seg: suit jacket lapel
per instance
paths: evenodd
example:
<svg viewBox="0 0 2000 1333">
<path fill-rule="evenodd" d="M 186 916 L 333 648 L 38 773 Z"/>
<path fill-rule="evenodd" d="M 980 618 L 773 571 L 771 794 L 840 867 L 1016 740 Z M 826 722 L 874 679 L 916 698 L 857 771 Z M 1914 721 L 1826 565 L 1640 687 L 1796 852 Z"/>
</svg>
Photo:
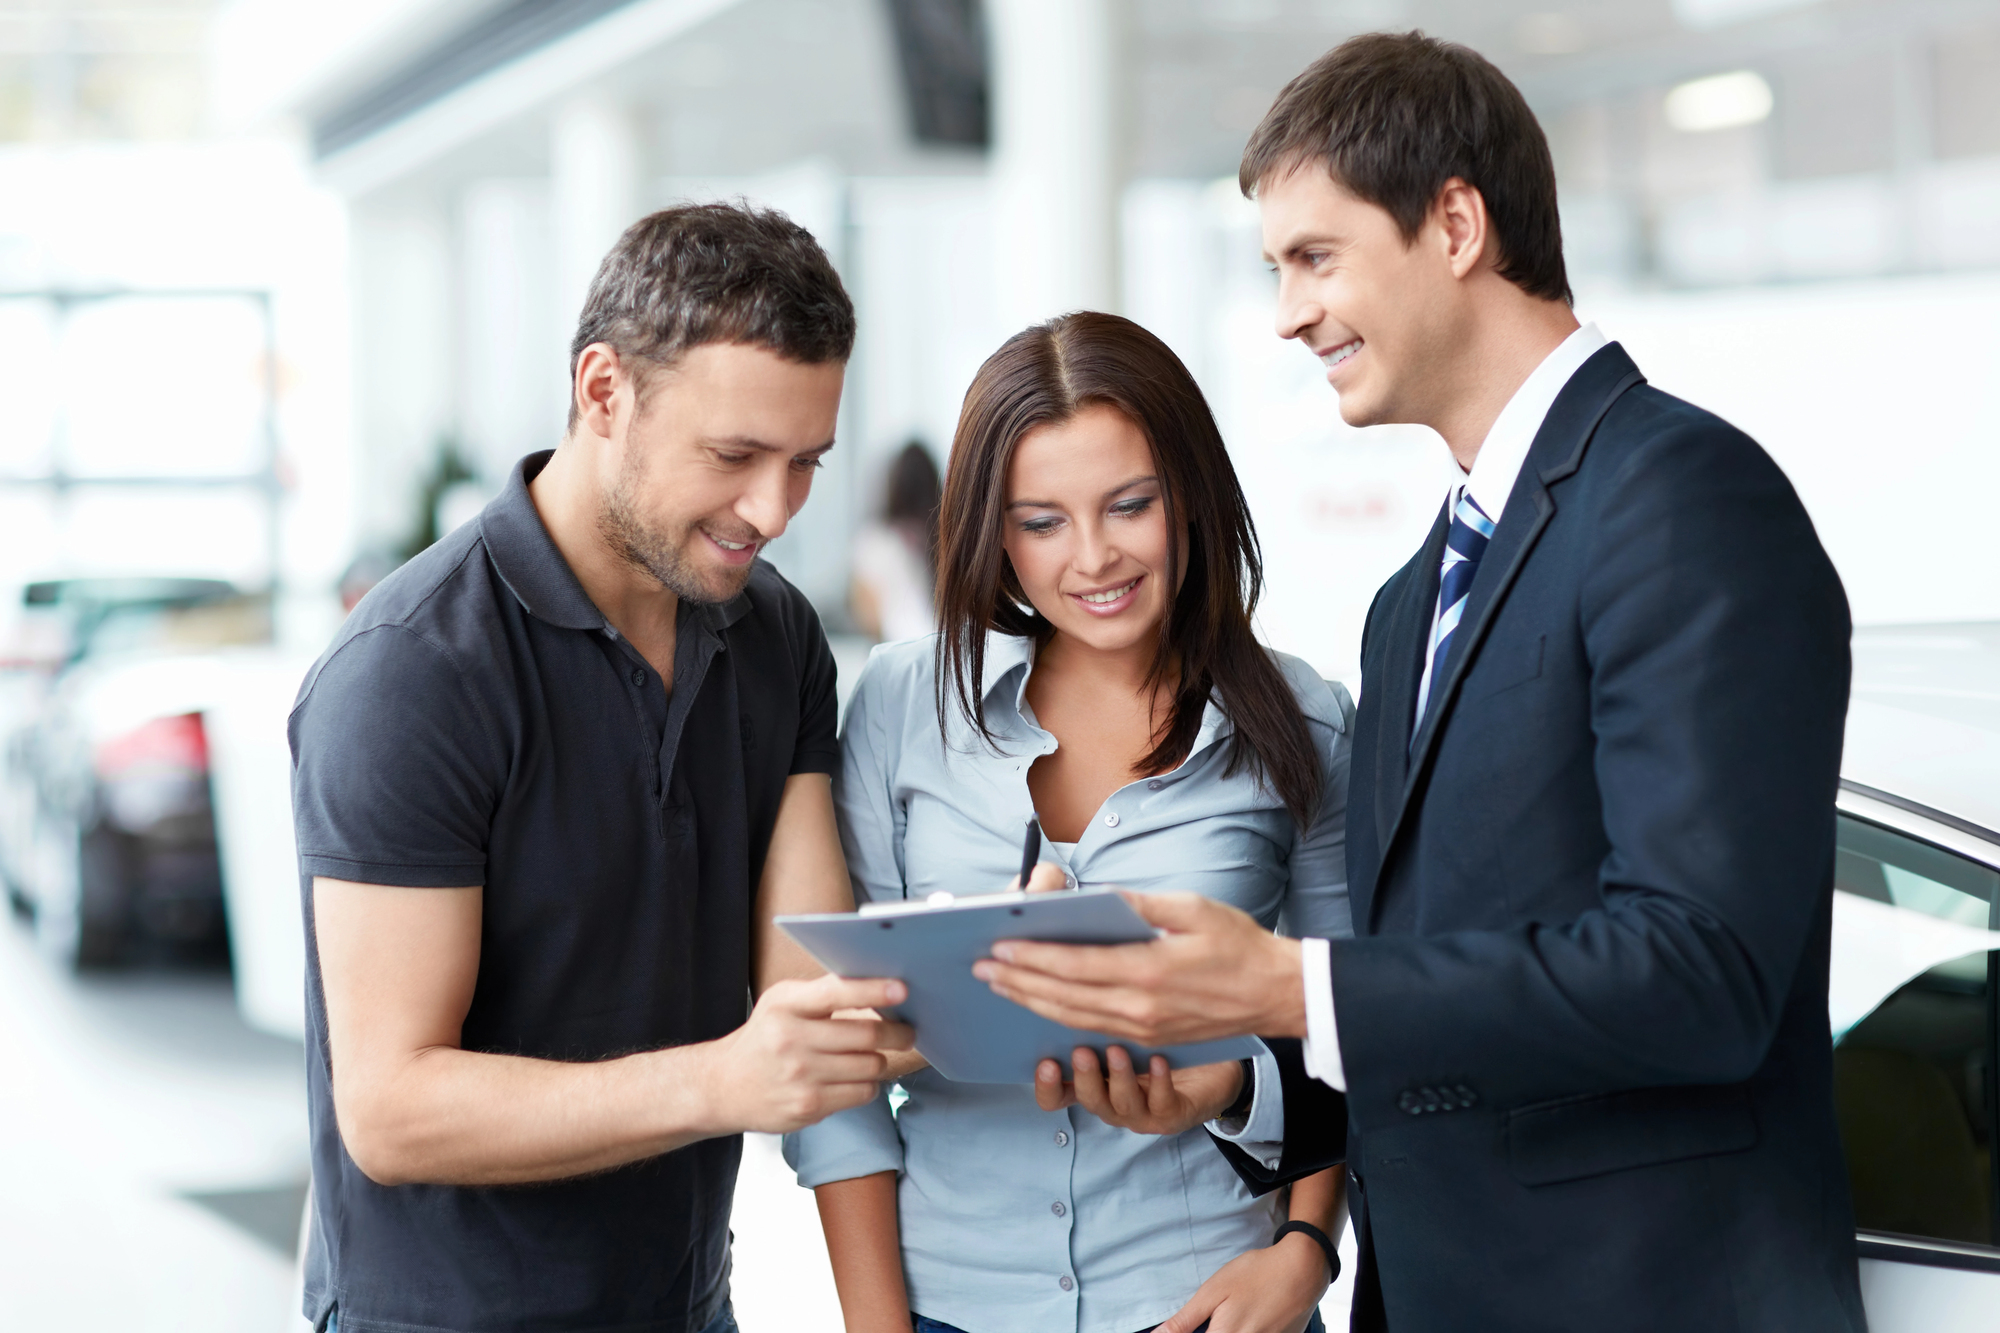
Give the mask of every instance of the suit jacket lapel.
<svg viewBox="0 0 2000 1333">
<path fill-rule="evenodd" d="M 1439 583 L 1439 570 L 1449 525 L 1448 509 L 1443 506 L 1424 545 L 1394 581 L 1393 598 L 1380 607 L 1364 657 L 1363 708 L 1379 719 L 1372 724 L 1372 756 L 1358 749 L 1355 758 L 1357 773 L 1366 772 L 1373 778 L 1357 816 L 1365 819 L 1372 812 L 1377 847 L 1384 847 L 1405 787 L 1409 756 L 1409 738 Z M 1366 933 L 1373 893 L 1370 875 L 1351 875 L 1353 921 L 1358 933 Z"/>
<path fill-rule="evenodd" d="M 1557 507 L 1548 487 L 1575 473 L 1598 423 L 1615 401 L 1644 377 L 1619 345 L 1612 342 L 1588 359 L 1559 394 L 1537 434 L 1475 577 L 1442 680 L 1434 679 L 1424 718 L 1412 743 L 1402 785 L 1386 824 L 1380 844 L 1384 864 L 1457 698 L 1461 681 L 1476 657 L 1496 614 Z"/>
</svg>

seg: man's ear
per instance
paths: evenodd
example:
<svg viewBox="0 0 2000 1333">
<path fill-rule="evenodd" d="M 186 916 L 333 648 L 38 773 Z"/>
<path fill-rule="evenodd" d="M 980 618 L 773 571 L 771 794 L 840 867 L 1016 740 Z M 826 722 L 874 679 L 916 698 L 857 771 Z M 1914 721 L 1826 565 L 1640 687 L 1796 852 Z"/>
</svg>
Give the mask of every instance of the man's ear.
<svg viewBox="0 0 2000 1333">
<path fill-rule="evenodd" d="M 1437 225 L 1444 256 L 1455 278 L 1464 279 L 1485 259 L 1490 233 L 1490 223 L 1483 197 L 1479 190 L 1461 178 L 1452 177 L 1442 186 L 1432 207 L 1432 221 Z"/>
<path fill-rule="evenodd" d="M 610 439 L 615 413 L 615 401 L 619 393 L 629 382 L 616 349 L 605 343 L 592 343 L 580 353 L 572 389 L 577 426 L 588 433 Z"/>
</svg>

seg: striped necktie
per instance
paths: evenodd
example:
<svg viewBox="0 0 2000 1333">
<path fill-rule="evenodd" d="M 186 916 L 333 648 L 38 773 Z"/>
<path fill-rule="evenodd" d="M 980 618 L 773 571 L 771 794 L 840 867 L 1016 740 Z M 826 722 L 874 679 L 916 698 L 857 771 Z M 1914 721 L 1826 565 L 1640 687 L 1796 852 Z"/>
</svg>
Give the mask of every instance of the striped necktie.
<svg viewBox="0 0 2000 1333">
<path fill-rule="evenodd" d="M 1431 638 L 1433 645 L 1430 684 L 1433 688 L 1441 684 L 1448 666 L 1448 654 L 1456 630 L 1464 613 L 1471 586 L 1495 528 L 1494 523 L 1477 504 L 1467 487 L 1456 506 L 1448 533 L 1441 571 L 1438 619 Z"/>
</svg>

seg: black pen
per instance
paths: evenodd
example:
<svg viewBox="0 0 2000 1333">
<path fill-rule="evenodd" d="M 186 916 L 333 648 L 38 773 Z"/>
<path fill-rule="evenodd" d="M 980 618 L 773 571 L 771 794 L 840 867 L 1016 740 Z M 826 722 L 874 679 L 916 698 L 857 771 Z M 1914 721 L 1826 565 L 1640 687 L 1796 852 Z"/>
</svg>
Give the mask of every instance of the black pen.
<svg viewBox="0 0 2000 1333">
<path fill-rule="evenodd" d="M 1021 864 L 1019 876 L 1019 889 L 1024 892 L 1028 890 L 1030 877 L 1039 860 L 1042 836 L 1037 818 L 1030 816 L 1026 822 L 1023 842 Z"/>
</svg>

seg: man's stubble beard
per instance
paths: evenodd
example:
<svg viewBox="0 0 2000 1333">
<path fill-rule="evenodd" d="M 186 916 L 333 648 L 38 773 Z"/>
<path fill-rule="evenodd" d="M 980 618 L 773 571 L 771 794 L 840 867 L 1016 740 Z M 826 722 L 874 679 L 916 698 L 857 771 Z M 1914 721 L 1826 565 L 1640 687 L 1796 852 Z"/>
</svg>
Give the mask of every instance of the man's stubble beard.
<svg viewBox="0 0 2000 1333">
<path fill-rule="evenodd" d="M 684 601 L 699 604 L 714 604 L 728 601 L 742 591 L 755 564 L 743 565 L 740 575 L 726 574 L 720 588 L 709 582 L 687 554 L 686 548 L 697 534 L 695 524 L 687 524 L 677 533 L 665 533 L 646 522 L 634 498 L 644 470 L 637 457 L 629 458 L 603 504 L 598 519 L 599 532 L 614 553 Z"/>
</svg>

